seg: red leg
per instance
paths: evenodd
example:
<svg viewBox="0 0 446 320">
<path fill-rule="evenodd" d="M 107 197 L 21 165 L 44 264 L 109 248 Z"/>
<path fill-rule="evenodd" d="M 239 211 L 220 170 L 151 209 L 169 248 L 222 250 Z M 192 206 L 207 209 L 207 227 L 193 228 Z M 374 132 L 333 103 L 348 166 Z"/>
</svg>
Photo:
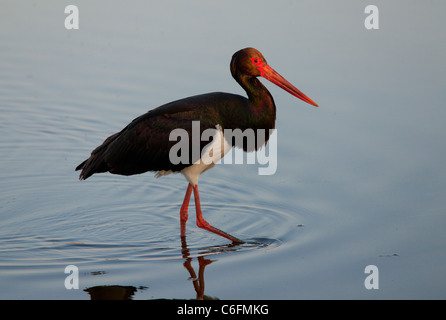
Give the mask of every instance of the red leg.
<svg viewBox="0 0 446 320">
<path fill-rule="evenodd" d="M 198 184 L 193 187 L 194 191 L 194 195 L 196 211 L 197 219 L 197 226 L 204 229 L 217 234 L 226 238 L 230 240 L 235 243 L 244 243 L 240 239 L 236 238 L 221 230 L 212 226 L 206 221 L 205 220 L 202 215 L 200 202 L 198 188 Z"/>
<path fill-rule="evenodd" d="M 190 200 L 192 189 L 193 187 L 190 183 L 187 188 L 183 203 L 180 210 L 180 214 L 181 232 L 181 237 L 185 237 L 185 225 L 188 218 L 188 207 Z"/>
</svg>

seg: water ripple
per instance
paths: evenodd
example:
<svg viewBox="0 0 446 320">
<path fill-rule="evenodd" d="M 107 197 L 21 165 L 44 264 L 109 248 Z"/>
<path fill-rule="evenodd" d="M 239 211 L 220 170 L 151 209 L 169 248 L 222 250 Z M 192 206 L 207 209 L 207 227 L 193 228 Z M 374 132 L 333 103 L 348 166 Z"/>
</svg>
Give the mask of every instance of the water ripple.
<svg viewBox="0 0 446 320">
<path fill-rule="evenodd" d="M 76 214 L 64 215 L 59 220 L 49 224 L 45 221 L 34 221 L 34 224 L 40 224 L 39 235 L 7 236 L 0 238 L 0 253 L 4 258 L 3 266 L 57 263 L 67 264 L 71 261 L 146 261 L 179 259 L 212 255 L 240 253 L 256 250 L 274 249 L 283 243 L 282 237 L 289 231 L 288 214 L 270 208 L 241 205 L 214 204 L 210 205 L 203 204 L 202 209 L 209 222 L 243 239 L 245 243 L 236 245 L 223 238 L 195 226 L 194 207 L 190 208 L 190 216 L 186 228 L 186 239 L 180 239 L 179 204 L 152 204 L 148 206 L 143 205 L 123 206 L 114 205 L 112 209 L 98 207 L 79 209 Z"/>
</svg>

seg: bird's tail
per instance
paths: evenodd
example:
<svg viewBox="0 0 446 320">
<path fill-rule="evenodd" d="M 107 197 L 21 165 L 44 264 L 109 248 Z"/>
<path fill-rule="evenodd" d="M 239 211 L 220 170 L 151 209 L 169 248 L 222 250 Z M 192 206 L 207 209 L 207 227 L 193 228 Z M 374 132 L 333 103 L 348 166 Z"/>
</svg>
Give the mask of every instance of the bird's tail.
<svg viewBox="0 0 446 320">
<path fill-rule="evenodd" d="M 87 163 L 89 159 L 87 159 L 84 161 L 75 168 L 75 171 L 82 170 L 79 176 L 79 180 L 84 180 L 88 178 L 88 177 L 92 175 L 92 173 L 87 173 L 86 163 Z"/>
<path fill-rule="evenodd" d="M 108 169 L 106 165 L 103 161 L 97 161 L 96 157 L 92 156 L 91 156 L 76 167 L 75 171 L 82 170 L 79 176 L 79 180 L 84 180 L 96 173 L 99 173 L 108 171 Z"/>
<path fill-rule="evenodd" d="M 84 166 L 88 160 L 88 159 L 84 161 L 75 168 L 75 171 L 78 171 L 84 168 Z"/>
<path fill-rule="evenodd" d="M 118 137 L 120 133 L 116 133 L 105 140 L 102 145 L 98 146 L 97 148 L 93 150 L 89 158 L 84 161 L 76 167 L 75 171 L 82 170 L 79 176 L 79 180 L 84 180 L 96 173 L 100 173 L 109 171 L 110 169 L 108 165 L 106 160 L 107 156 L 107 148 L 111 142 L 112 142 Z"/>
</svg>

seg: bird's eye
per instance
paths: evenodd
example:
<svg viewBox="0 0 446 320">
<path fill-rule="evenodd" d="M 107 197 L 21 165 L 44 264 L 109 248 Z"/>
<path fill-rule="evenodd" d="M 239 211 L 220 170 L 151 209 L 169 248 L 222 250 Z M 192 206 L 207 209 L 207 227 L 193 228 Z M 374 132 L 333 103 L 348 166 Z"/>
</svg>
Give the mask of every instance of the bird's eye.
<svg viewBox="0 0 446 320">
<path fill-rule="evenodd" d="M 251 57 L 252 62 L 257 66 L 260 66 L 262 63 L 261 59 L 260 59 L 256 57 L 252 58 Z"/>
</svg>

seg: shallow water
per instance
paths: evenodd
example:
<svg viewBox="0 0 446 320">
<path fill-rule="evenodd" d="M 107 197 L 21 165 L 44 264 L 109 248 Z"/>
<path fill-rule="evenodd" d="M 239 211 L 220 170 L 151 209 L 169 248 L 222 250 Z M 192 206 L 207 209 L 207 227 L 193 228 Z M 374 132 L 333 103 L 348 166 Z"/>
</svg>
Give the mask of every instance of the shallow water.
<svg viewBox="0 0 446 320">
<path fill-rule="evenodd" d="M 405 8 L 397 4 L 377 3 L 383 16 L 380 30 L 368 31 L 363 27 L 364 5 L 338 1 L 336 6 L 324 2 L 271 4 L 255 7 L 237 2 L 184 4 L 135 2 L 131 8 L 123 2 L 79 2 L 80 30 L 64 29 L 64 5 L 54 0 L 36 4 L 3 0 L 0 5 L 0 299 L 91 299 L 95 298 L 172 299 L 216 298 L 223 299 L 373 299 L 446 298 L 445 208 L 446 204 L 445 135 L 445 41 L 443 4 Z M 200 93 L 216 91 L 243 93 L 229 74 L 229 59 L 236 50 L 251 45 L 261 50 L 272 66 L 321 106 L 315 109 L 263 80 L 275 98 L 277 109 L 278 172 L 271 176 L 258 175 L 258 165 L 219 165 L 201 176 L 199 185 L 204 217 L 214 225 L 246 241 L 237 246 L 196 226 L 193 201 L 190 205 L 185 242 L 180 237 L 179 211 L 187 184 L 180 174 L 155 179 L 151 173 L 129 177 L 101 173 L 81 182 L 74 168 L 101 142 L 137 116 L 165 102 Z M 368 264 L 379 268 L 379 289 L 367 290 L 364 284 Z M 79 289 L 67 290 L 64 285 L 69 264 L 79 269 Z M 249 12 L 257 22 L 255 30 L 242 12 Z M 234 19 L 229 25 L 225 16 L 230 14 Z"/>
</svg>

